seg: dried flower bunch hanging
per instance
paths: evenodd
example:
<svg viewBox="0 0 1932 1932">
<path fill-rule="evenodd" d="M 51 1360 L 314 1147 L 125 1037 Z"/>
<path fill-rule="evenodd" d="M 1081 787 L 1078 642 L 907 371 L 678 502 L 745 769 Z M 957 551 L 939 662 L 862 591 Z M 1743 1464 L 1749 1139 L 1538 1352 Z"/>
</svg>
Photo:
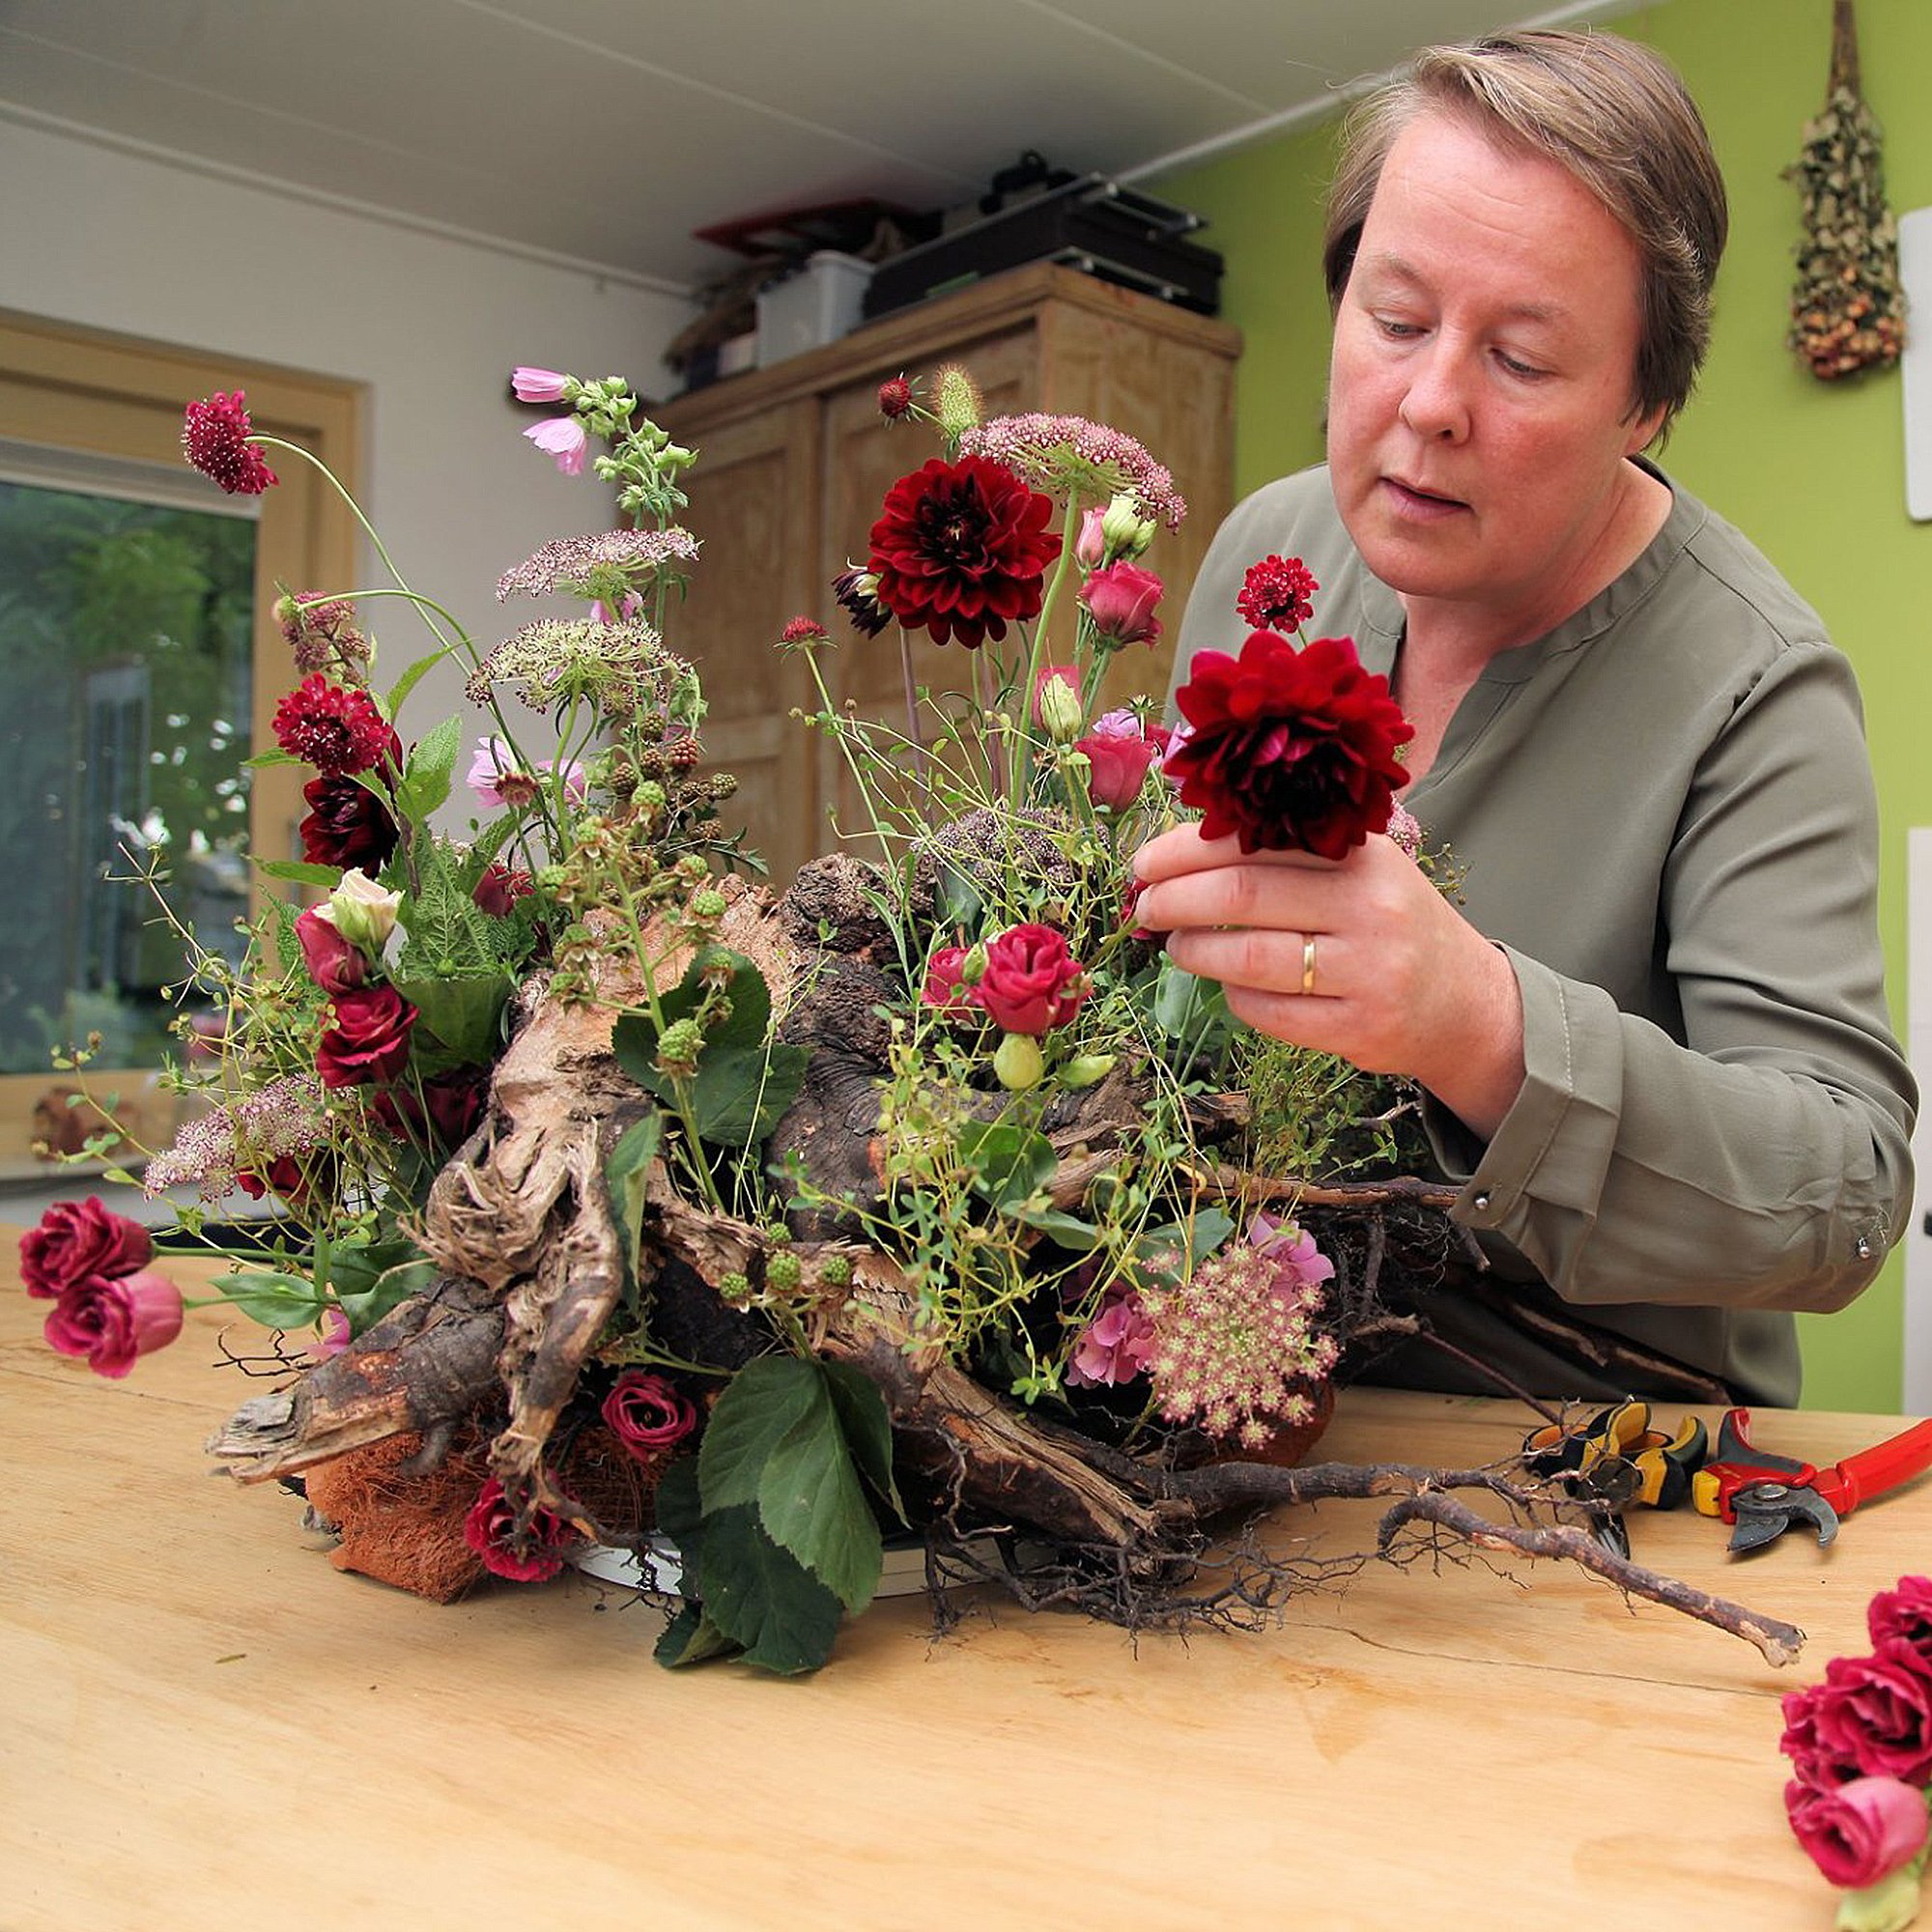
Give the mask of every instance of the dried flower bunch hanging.
<svg viewBox="0 0 1932 1932">
<path fill-rule="evenodd" d="M 1802 156 L 1786 173 L 1800 187 L 1804 212 L 1789 341 L 1819 379 L 1829 380 L 1897 362 L 1905 338 L 1904 299 L 1899 277 L 1895 221 L 1885 204 L 1881 130 L 1861 93 L 1853 0 L 1834 0 L 1833 51 L 1828 101 L 1822 113 L 1804 127 Z"/>
</svg>

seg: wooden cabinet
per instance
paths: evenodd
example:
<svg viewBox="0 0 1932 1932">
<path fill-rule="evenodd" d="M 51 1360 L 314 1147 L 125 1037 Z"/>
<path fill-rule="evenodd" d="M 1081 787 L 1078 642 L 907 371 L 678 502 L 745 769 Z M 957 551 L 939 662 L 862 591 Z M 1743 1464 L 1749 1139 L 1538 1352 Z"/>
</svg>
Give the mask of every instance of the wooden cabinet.
<svg viewBox="0 0 1932 1932">
<path fill-rule="evenodd" d="M 790 714 L 818 706 L 808 666 L 775 647 L 783 624 L 801 612 L 825 622 L 837 647 L 817 654 L 833 701 L 883 719 L 904 714 L 897 634 L 861 639 L 837 606 L 829 585 L 848 562 L 865 562 L 869 528 L 893 481 L 940 452 L 929 428 L 886 422 L 876 410 L 876 385 L 891 375 L 928 376 L 943 362 L 960 362 L 982 387 L 989 415 L 1039 409 L 1103 421 L 1140 440 L 1173 473 L 1189 510 L 1179 533 L 1163 532 L 1148 561 L 1166 579 L 1165 638 L 1151 652 L 1135 649 L 1116 665 L 1109 695 L 1164 690 L 1178 614 L 1208 541 L 1232 503 L 1234 374 L 1240 337 L 1232 327 L 1062 268 L 1037 264 L 881 320 L 830 346 L 674 400 L 655 412 L 680 441 L 699 449 L 686 522 L 704 549 L 670 640 L 698 664 L 711 708 L 703 737 L 709 762 L 739 777 L 740 794 L 725 810 L 768 860 L 777 883 L 838 841 L 829 814 L 851 829 L 856 806 L 835 752 Z M 939 691 L 970 688 L 968 654 L 918 639 L 914 675 Z"/>
</svg>

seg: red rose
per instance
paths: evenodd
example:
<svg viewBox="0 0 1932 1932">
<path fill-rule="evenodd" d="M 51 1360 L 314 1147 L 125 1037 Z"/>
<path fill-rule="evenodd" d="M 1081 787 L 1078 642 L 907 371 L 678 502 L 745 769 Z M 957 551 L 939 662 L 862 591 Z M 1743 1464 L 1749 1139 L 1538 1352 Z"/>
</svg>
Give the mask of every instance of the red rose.
<svg viewBox="0 0 1932 1932">
<path fill-rule="evenodd" d="M 985 971 L 974 989 L 975 998 L 1006 1032 L 1036 1037 L 1074 1016 L 1090 989 L 1086 974 L 1070 952 L 1064 935 L 1039 923 L 1023 923 L 1007 929 L 987 944 Z"/>
<path fill-rule="evenodd" d="M 582 1539 L 570 1521 L 546 1507 L 535 1511 L 522 1539 L 516 1532 L 516 1514 L 497 1477 L 487 1480 L 464 1521 L 465 1540 L 493 1574 L 517 1581 L 541 1581 L 555 1576 L 562 1567 L 562 1551 Z"/>
<path fill-rule="evenodd" d="M 1826 1792 L 1794 1780 L 1786 1786 L 1787 1813 L 1794 1833 L 1829 1883 L 1847 1889 L 1861 1889 L 1872 1885 L 1908 1862 L 1925 1842 L 1928 1827 L 1927 1802 L 1919 1790 L 1893 1777 L 1861 1777 Z"/>
<path fill-rule="evenodd" d="M 418 1014 L 390 985 L 367 987 L 341 995 L 332 1002 L 333 1025 L 323 1034 L 317 1052 L 317 1069 L 325 1087 L 335 1089 L 393 1081 L 409 1060 L 410 1035 Z"/>
<path fill-rule="evenodd" d="M 1921 1787 L 1932 1782 L 1932 1683 L 1909 1643 L 1889 1638 L 1870 1657 L 1831 1661 L 1823 1684 L 1784 1699 L 1786 1729 L 1781 1744 L 1802 1781 L 1822 1789 L 1846 1782 L 1855 1776 L 1895 1776 Z"/>
<path fill-rule="evenodd" d="M 1152 613 L 1165 588 L 1158 575 L 1132 562 L 1117 561 L 1113 565 L 1092 572 L 1079 593 L 1080 601 L 1086 605 L 1100 636 L 1119 645 L 1156 641 L 1162 628 Z"/>
<path fill-rule="evenodd" d="M 180 1290 L 165 1277 L 150 1269 L 120 1276 L 91 1275 L 65 1288 L 43 1326 L 47 1344 L 65 1355 L 86 1358 L 94 1372 L 113 1379 L 127 1377 L 137 1357 L 165 1346 L 176 1338 L 183 1324 L 184 1303 Z"/>
<path fill-rule="evenodd" d="M 1920 1669 L 1932 1676 L 1932 1578 L 1921 1577 L 1903 1577 L 1894 1590 L 1877 1593 L 1868 1607 L 1868 1628 L 1875 1650 L 1895 1640 L 1904 1644 L 1917 1659 Z"/>
<path fill-rule="evenodd" d="M 640 1461 L 651 1462 L 692 1433 L 698 1419 L 694 1404 L 660 1375 L 635 1370 L 621 1374 L 602 1403 L 601 1416 L 628 1453 Z"/>
<path fill-rule="evenodd" d="M 411 1084 L 385 1088 L 372 1098 L 371 1112 L 396 1138 L 442 1154 L 452 1151 L 469 1136 L 481 1120 L 487 1101 L 487 1073 L 477 1066 L 459 1067 L 422 1083 L 420 1096 Z"/>
<path fill-rule="evenodd" d="M 921 1003 L 947 1017 L 960 1019 L 980 1010 L 973 989 L 962 982 L 961 974 L 968 950 L 955 945 L 937 949 L 929 960 L 921 995 Z"/>
<path fill-rule="evenodd" d="M 297 919 L 295 930 L 310 977 L 323 991 L 334 996 L 359 988 L 367 980 L 368 963 L 362 952 L 344 937 L 322 907 L 310 907 Z"/>
<path fill-rule="evenodd" d="M 117 1277 L 131 1274 L 149 1262 L 153 1254 L 152 1236 L 144 1227 L 107 1208 L 97 1196 L 81 1202 L 56 1202 L 43 1214 L 39 1224 L 19 1238 L 21 1274 L 28 1293 L 35 1298 L 54 1299 L 69 1288 L 92 1276 Z"/>
<path fill-rule="evenodd" d="M 498 918 L 508 917 L 515 904 L 533 891 L 532 877 L 527 870 L 508 867 L 497 861 L 492 861 L 484 869 L 472 891 L 473 902 L 487 915 Z"/>
<path fill-rule="evenodd" d="M 261 1199 L 271 1192 L 298 1206 L 310 1194 L 313 1182 L 300 1161 L 294 1155 L 280 1155 L 270 1162 L 266 1169 L 257 1170 L 243 1169 L 237 1172 L 236 1184 L 252 1199 Z"/>
<path fill-rule="evenodd" d="M 952 466 L 937 458 L 895 484 L 870 533 L 869 574 L 876 578 L 875 598 L 906 629 L 925 629 L 939 644 L 953 638 L 970 649 L 988 638 L 1004 639 L 1009 622 L 1036 617 L 1041 606 L 1045 567 L 1060 554 L 1060 538 L 1048 530 L 1054 505 L 1001 464 L 969 454 Z"/>
<path fill-rule="evenodd" d="M 1245 854 L 1261 849 L 1303 849 L 1336 860 L 1388 824 L 1395 791 L 1407 778 L 1394 753 L 1413 735 L 1381 676 L 1364 671 L 1348 639 L 1318 639 L 1299 651 L 1285 638 L 1260 631 L 1250 634 L 1238 659 L 1206 650 L 1193 659 L 1190 678 L 1175 696 L 1190 730 L 1169 753 L 1164 769 L 1179 782 L 1181 803 L 1204 812 L 1203 837 L 1236 836 Z"/>
</svg>

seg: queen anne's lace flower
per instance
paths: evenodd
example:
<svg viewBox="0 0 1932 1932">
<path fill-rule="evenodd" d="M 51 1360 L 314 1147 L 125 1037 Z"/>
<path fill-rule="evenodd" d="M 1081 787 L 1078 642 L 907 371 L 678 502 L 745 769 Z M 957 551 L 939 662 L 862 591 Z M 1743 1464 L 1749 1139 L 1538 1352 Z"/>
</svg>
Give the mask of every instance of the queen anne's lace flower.
<svg viewBox="0 0 1932 1932">
<path fill-rule="evenodd" d="M 543 619 L 522 628 L 497 647 L 466 682 L 466 693 L 474 702 L 487 703 L 492 686 L 506 685 L 516 688 L 523 702 L 540 712 L 574 697 L 590 698 L 608 711 L 634 707 L 645 683 L 668 675 L 689 676 L 689 666 L 665 649 L 654 627 L 639 619 L 610 625 L 587 620 Z"/>
<path fill-rule="evenodd" d="M 599 594 L 596 579 L 607 571 L 629 577 L 663 571 L 669 564 L 696 561 L 699 542 L 682 527 L 672 526 L 665 529 L 615 530 L 554 540 L 499 579 L 496 594 L 500 602 L 515 594 L 543 595 L 556 589 L 586 596 Z"/>
<path fill-rule="evenodd" d="M 1131 494 L 1145 518 L 1160 520 L 1170 530 L 1178 529 L 1185 515 L 1185 501 L 1175 489 L 1169 469 L 1155 462 L 1140 442 L 1119 431 L 1078 416 L 1035 412 L 995 418 L 965 433 L 960 441 L 961 451 L 981 455 L 1008 466 L 1047 493 L 1064 499 L 1071 491 L 1092 497 Z"/>
</svg>

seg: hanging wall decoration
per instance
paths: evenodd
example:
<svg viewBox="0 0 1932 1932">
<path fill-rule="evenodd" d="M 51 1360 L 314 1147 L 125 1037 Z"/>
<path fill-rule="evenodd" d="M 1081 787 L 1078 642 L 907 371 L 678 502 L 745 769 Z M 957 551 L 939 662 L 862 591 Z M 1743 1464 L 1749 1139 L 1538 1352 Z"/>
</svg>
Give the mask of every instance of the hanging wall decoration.
<svg viewBox="0 0 1932 1932">
<path fill-rule="evenodd" d="M 1898 268 L 1896 228 L 1884 197 L 1881 131 L 1861 91 L 1853 0 L 1834 0 L 1833 46 L 1828 101 L 1822 113 L 1804 127 L 1803 152 L 1786 175 L 1800 186 L 1803 221 L 1789 341 L 1817 378 L 1831 380 L 1897 362 L 1904 342 L 1905 307 Z"/>
</svg>

